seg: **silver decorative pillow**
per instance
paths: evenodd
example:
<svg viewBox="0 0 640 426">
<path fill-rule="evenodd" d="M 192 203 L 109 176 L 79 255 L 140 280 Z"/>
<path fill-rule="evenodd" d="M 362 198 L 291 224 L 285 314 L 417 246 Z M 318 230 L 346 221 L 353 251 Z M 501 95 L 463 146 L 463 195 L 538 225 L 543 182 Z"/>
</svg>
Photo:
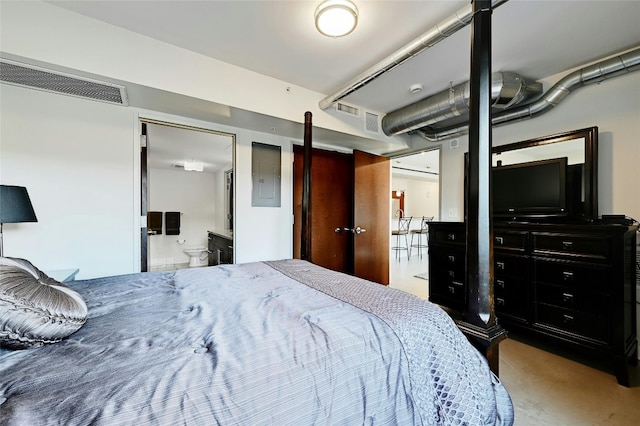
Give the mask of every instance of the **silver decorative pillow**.
<svg viewBox="0 0 640 426">
<path fill-rule="evenodd" d="M 86 322 L 88 312 L 86 304 L 80 295 L 57 281 L 49 277 L 26 260 L 14 258 L 0 257 L 0 346 L 12 349 L 26 349 L 57 342 L 77 331 Z"/>
</svg>

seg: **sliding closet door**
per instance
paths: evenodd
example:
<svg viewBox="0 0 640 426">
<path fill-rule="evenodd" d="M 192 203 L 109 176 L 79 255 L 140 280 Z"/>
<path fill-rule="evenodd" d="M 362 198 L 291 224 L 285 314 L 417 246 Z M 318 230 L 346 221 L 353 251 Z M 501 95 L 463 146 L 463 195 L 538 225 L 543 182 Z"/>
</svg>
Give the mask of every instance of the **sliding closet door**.
<svg viewBox="0 0 640 426">
<path fill-rule="evenodd" d="M 389 284 L 390 221 L 390 189 L 391 171 L 389 158 L 379 156 L 359 151 L 354 151 L 354 211 L 353 226 L 355 230 L 354 239 L 354 275 L 387 285 Z"/>
</svg>

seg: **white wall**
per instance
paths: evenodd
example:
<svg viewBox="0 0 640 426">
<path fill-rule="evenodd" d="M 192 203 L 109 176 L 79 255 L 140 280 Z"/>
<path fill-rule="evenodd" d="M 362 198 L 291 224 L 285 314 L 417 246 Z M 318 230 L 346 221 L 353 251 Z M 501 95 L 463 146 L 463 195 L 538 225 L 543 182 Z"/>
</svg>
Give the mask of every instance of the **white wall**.
<svg viewBox="0 0 640 426">
<path fill-rule="evenodd" d="M 598 180 L 599 214 L 623 214 L 640 220 L 640 190 L 638 186 L 640 179 L 640 71 L 582 88 L 577 90 L 551 111 L 539 117 L 493 128 L 493 142 L 495 146 L 552 134 L 594 126 L 599 126 Z M 457 138 L 460 148 L 450 149 L 449 140 L 442 142 L 442 166 L 441 170 L 442 190 L 441 220 L 459 221 L 463 219 L 463 198 L 464 154 L 468 149 L 468 134 Z M 455 211 L 455 215 L 449 217 L 449 210 Z"/>
<path fill-rule="evenodd" d="M 220 204 L 216 202 L 218 189 L 217 174 L 202 172 L 192 172 L 181 170 L 149 169 L 149 210 L 162 212 L 173 211 L 181 211 L 181 220 L 180 235 L 165 235 L 166 223 L 163 215 L 163 233 L 149 236 L 149 267 L 169 265 L 189 262 L 189 258 L 184 252 L 184 248 L 206 247 L 208 242 L 207 237 L 207 230 L 215 230 L 215 218 L 218 210 L 224 211 L 224 203 Z M 186 241 L 180 245 L 179 241 Z"/>
<path fill-rule="evenodd" d="M 134 115 L 128 109 L 96 102 L 83 101 L 70 97 L 3 85 L 0 100 L 0 180 L 2 184 L 27 186 L 39 223 L 9 224 L 4 226 L 5 255 L 29 259 L 41 269 L 81 268 L 78 277 L 84 277 L 127 273 L 135 270 L 133 251 L 137 233 L 133 223 L 134 205 L 133 189 L 134 185 Z"/>
<path fill-rule="evenodd" d="M 27 186 L 39 221 L 35 223 L 5 225 L 5 255 L 27 258 L 42 270 L 80 267 L 79 279 L 139 271 L 140 244 L 139 233 L 140 225 L 138 123 L 140 117 L 196 126 L 236 134 L 235 169 L 235 258 L 237 262 L 286 258 L 292 258 L 292 141 L 279 136 L 161 114 L 11 86 L 3 84 L 0 99 L 0 180 L 2 184 Z M 255 208 L 251 206 L 251 141 L 282 146 L 282 206 L 278 208 Z"/>
<path fill-rule="evenodd" d="M 332 114 L 319 108 L 318 103 L 325 95 L 198 54 L 133 32 L 86 17 L 40 1 L 0 1 L 0 27 L 1 51 L 18 59 L 27 58 L 45 63 L 154 88 L 301 123 L 304 119 L 304 111 L 313 112 L 315 126 L 370 138 L 359 120 L 355 123 L 346 122 L 343 114 Z M 211 108 L 212 121 L 216 115 L 226 117 L 229 113 L 228 107 Z M 382 139 L 405 147 L 404 138 L 377 136 Z M 240 89 L 237 82 L 243 82 Z"/>
<path fill-rule="evenodd" d="M 412 219 L 411 228 L 416 229 L 420 227 L 420 218 L 423 216 L 433 216 L 434 220 L 438 220 L 439 214 L 439 182 L 403 176 L 398 176 L 394 175 L 392 178 L 392 191 L 400 190 L 404 190 L 404 212 L 405 216 L 412 216 L 416 219 Z M 392 228 L 397 229 L 397 218 L 392 217 Z"/>
</svg>

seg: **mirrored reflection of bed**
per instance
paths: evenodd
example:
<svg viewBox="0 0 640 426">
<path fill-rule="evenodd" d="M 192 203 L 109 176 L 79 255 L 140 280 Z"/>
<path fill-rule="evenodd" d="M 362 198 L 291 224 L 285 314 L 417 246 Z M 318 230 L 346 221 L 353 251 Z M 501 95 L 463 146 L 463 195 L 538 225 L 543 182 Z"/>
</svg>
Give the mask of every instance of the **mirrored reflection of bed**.
<svg viewBox="0 0 640 426">
<path fill-rule="evenodd" d="M 66 283 L 70 291 L 27 262 L 3 257 L 0 268 L 0 365 L 0 425 L 174 424 L 267 425 L 361 424 L 444 425 L 513 424 L 513 405 L 504 387 L 490 371 L 485 359 L 471 346 L 446 313 L 437 306 L 412 295 L 348 275 L 334 272 L 301 260 L 287 260 L 125 275 Z M 29 306 L 28 296 L 16 296 L 22 286 L 45 291 Z M 24 317 L 49 322 L 47 329 L 27 328 Z M 71 327 L 69 336 L 37 336 L 38 332 L 55 334 L 56 325 Z M 66 300 L 67 305 L 44 309 L 47 298 Z M 79 314 L 67 313 L 74 305 Z"/>
</svg>

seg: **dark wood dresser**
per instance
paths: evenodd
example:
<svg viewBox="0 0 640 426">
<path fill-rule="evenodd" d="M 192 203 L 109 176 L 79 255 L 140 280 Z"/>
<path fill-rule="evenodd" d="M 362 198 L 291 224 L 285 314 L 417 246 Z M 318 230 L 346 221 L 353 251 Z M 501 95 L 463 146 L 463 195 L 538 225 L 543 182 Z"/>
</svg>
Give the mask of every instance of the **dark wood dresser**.
<svg viewBox="0 0 640 426">
<path fill-rule="evenodd" d="M 596 356 L 610 358 L 618 383 L 629 387 L 628 362 L 637 363 L 636 297 L 635 286 L 636 226 L 619 225 L 495 222 L 493 235 L 494 251 L 494 304 L 499 323 L 506 329 L 532 334 L 538 339 Z M 432 222 L 429 229 L 429 300 L 455 311 L 463 311 L 467 303 L 467 294 L 465 268 L 465 223 Z"/>
</svg>

